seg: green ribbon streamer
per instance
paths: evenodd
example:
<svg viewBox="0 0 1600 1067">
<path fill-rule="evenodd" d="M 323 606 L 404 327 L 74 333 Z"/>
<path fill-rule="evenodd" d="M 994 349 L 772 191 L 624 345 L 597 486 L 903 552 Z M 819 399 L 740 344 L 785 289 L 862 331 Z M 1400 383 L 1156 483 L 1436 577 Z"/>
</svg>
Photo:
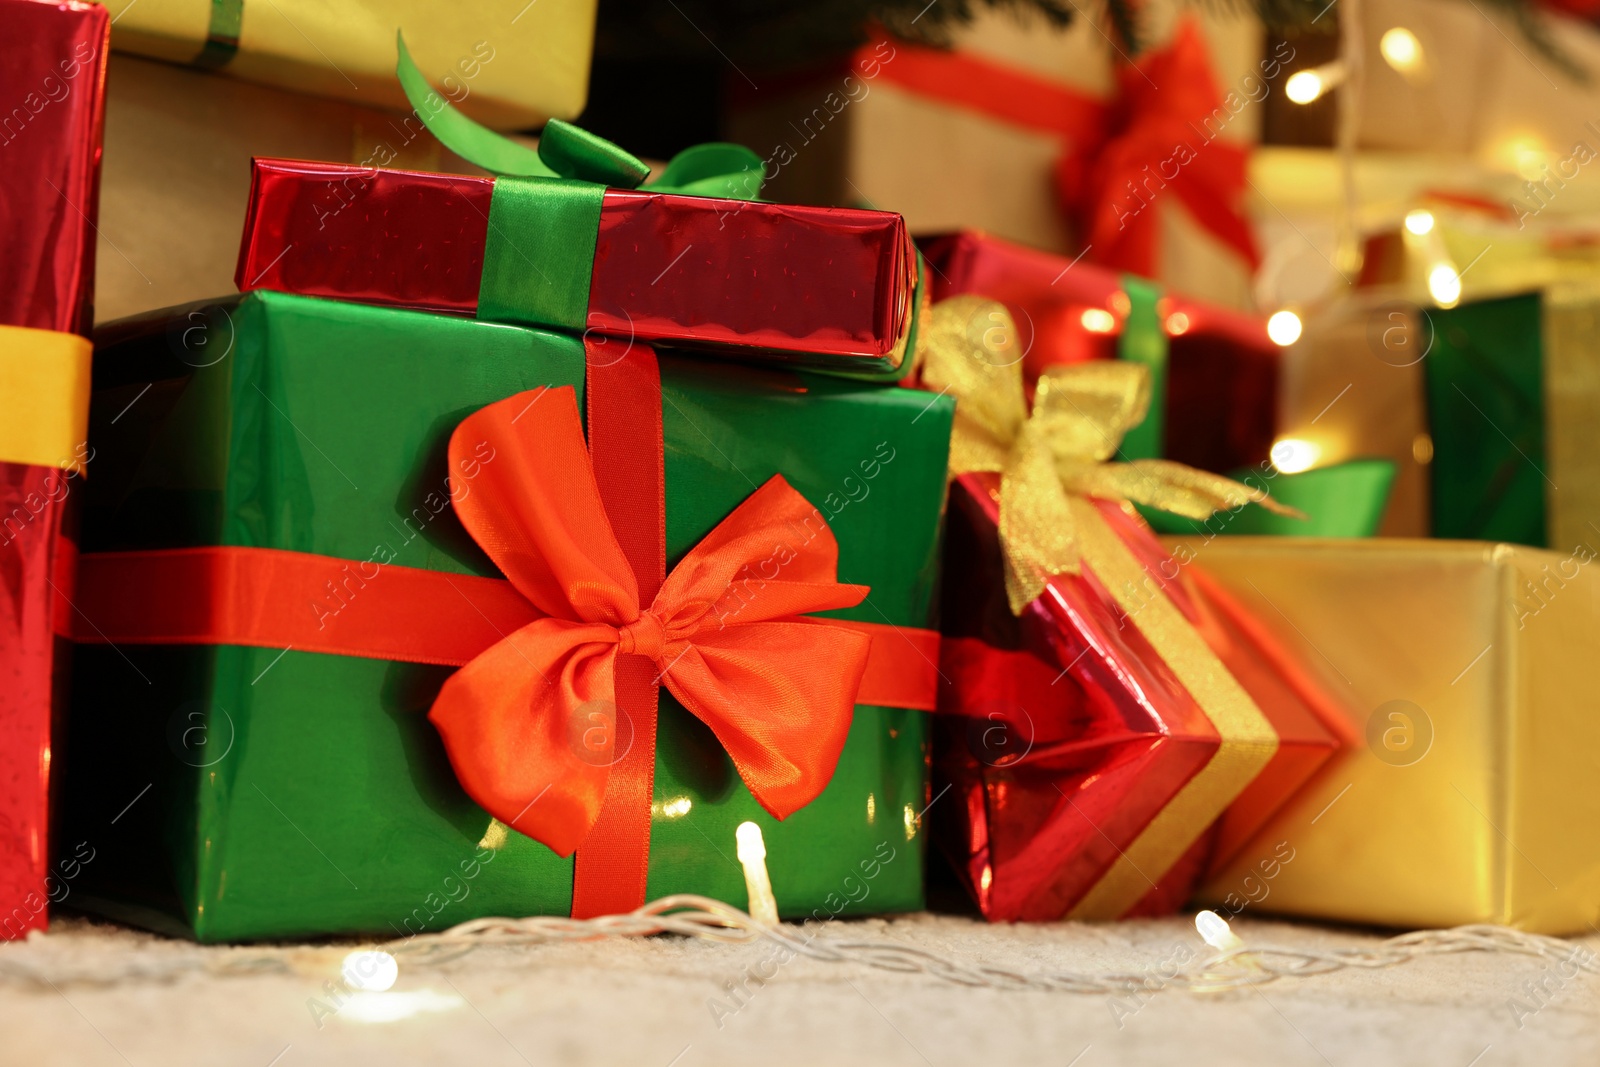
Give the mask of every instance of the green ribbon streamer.
<svg viewBox="0 0 1600 1067">
<path fill-rule="evenodd" d="M 1248 506 L 1236 511 L 1223 511 L 1202 522 L 1140 507 L 1141 513 L 1158 532 L 1176 534 L 1359 538 L 1374 537 L 1381 521 L 1397 471 L 1394 461 L 1383 459 L 1360 459 L 1294 474 L 1277 474 L 1269 478 L 1253 467 L 1233 472 L 1229 476 L 1250 486 L 1266 488 L 1275 499 L 1306 514 L 1304 519 L 1276 515 L 1261 507 Z"/>
<path fill-rule="evenodd" d="M 1130 275 L 1123 275 L 1122 290 L 1129 300 L 1129 308 L 1118 343 L 1118 358 L 1146 365 L 1150 373 L 1151 393 L 1148 417 L 1123 437 L 1119 458 L 1129 460 L 1161 458 L 1164 447 L 1164 415 L 1166 408 L 1166 388 L 1168 349 L 1167 337 L 1157 307 L 1162 292 L 1157 284 Z"/>
<path fill-rule="evenodd" d="M 243 0 L 211 0 L 207 39 L 196 57 L 192 61 L 193 65 L 208 69 L 219 69 L 227 65 L 236 55 L 242 27 Z"/>
<path fill-rule="evenodd" d="M 699 144 L 675 155 L 656 182 L 644 183 L 650 167 L 618 145 L 572 124 L 552 118 L 544 128 L 536 151 L 522 146 L 468 118 L 433 90 L 414 62 L 401 34 L 397 32 L 397 76 L 417 116 L 442 144 L 466 160 L 497 175 L 492 195 L 477 316 L 482 319 L 551 326 L 582 332 L 586 325 L 590 282 L 604 192 L 607 187 L 746 200 L 757 199 L 764 172 L 761 158 L 744 146 L 722 143 Z"/>
</svg>

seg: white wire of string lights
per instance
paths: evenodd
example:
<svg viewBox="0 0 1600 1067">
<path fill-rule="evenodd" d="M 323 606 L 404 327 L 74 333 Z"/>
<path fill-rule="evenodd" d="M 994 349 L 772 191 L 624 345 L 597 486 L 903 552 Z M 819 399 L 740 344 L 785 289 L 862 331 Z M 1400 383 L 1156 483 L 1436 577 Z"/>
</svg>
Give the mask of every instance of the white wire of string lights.
<svg viewBox="0 0 1600 1067">
<path fill-rule="evenodd" d="M 152 943 L 125 949 L 113 960 L 101 952 L 75 958 L 69 951 L 59 958 L 0 950 L 0 981 L 42 985 L 168 980 L 197 971 L 221 977 L 281 972 L 324 976 L 335 959 L 339 976 L 350 990 L 381 993 L 393 986 L 402 969 L 429 969 L 481 949 L 527 947 L 602 939 L 673 935 L 733 944 L 771 943 L 797 957 L 925 976 L 969 987 L 1096 994 L 1148 993 L 1159 990 L 1216 991 L 1321 975 L 1345 969 L 1383 969 L 1422 958 L 1472 952 L 1505 953 L 1537 958 L 1600 975 L 1600 958 L 1580 944 L 1489 924 L 1401 934 L 1369 947 L 1322 951 L 1243 943 L 1217 913 L 1201 910 L 1194 919 L 1197 933 L 1216 952 L 1177 971 L 1029 972 L 949 957 L 905 943 L 819 936 L 812 927 L 779 923 L 758 826 L 742 823 L 736 838 L 752 912 L 702 896 L 684 894 L 662 898 L 630 912 L 582 920 L 555 916 L 475 919 L 440 932 L 355 949 L 320 946 L 217 949 L 183 945 L 171 951 L 152 951 Z M 35 934 L 28 940 L 50 940 L 50 934 Z"/>
</svg>

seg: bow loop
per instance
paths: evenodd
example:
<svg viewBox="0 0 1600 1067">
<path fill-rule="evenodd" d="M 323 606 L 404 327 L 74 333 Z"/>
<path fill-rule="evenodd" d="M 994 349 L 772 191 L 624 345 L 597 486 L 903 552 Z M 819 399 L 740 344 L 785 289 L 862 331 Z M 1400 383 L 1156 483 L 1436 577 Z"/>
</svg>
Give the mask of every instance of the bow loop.
<svg viewBox="0 0 1600 1067">
<path fill-rule="evenodd" d="M 414 111 L 425 127 L 446 147 L 464 159 L 498 176 L 562 178 L 628 189 L 639 188 L 649 173 L 649 166 L 613 142 L 560 119 L 547 122 L 536 149 L 530 149 L 471 120 L 433 90 L 410 55 L 401 32 L 397 31 L 397 76 Z M 713 143 L 694 146 L 675 155 L 657 181 L 642 186 L 648 191 L 752 200 L 758 198 L 764 176 L 764 162 L 752 150 L 738 145 Z"/>
<path fill-rule="evenodd" d="M 581 843 L 601 811 L 618 736 L 630 736 L 628 708 L 616 705 L 616 657 L 633 654 L 651 660 L 661 683 L 715 733 L 758 802 L 780 819 L 813 800 L 829 782 L 850 726 L 872 639 L 862 633 L 802 618 L 803 613 L 854 606 L 869 590 L 836 582 L 838 546 L 821 513 L 778 475 L 748 497 L 675 566 L 648 607 L 640 608 L 637 584 L 602 504 L 571 387 L 529 391 L 487 406 L 462 420 L 451 437 L 452 498 L 465 527 L 520 592 L 545 616 L 505 637 L 450 677 L 430 710 L 463 787 L 490 814 L 565 856 Z"/>
<path fill-rule="evenodd" d="M 952 443 L 951 467 L 967 471 L 1002 471 L 1028 419 L 1021 364 L 1024 354 L 1017 343 L 1015 326 L 1002 304 L 965 293 L 939 303 L 921 326 L 919 346 L 933 354 L 922 373 L 926 384 L 958 399 Z"/>
<path fill-rule="evenodd" d="M 1300 515 L 1255 488 L 1167 460 L 1114 461 L 1125 435 L 1147 418 L 1151 394 L 1148 368 L 1129 361 L 1095 361 L 1052 368 L 1039 378 L 1031 411 L 1024 409 L 1021 360 L 996 359 L 1016 333 L 1009 313 L 1001 303 L 966 294 L 933 306 L 923 341 L 924 384 L 958 399 L 950 457 L 950 473 L 999 472 L 999 528 L 1009 605 L 1019 616 L 1055 575 L 1079 572 L 1082 557 L 1072 499 L 1093 498 L 1146 505 L 1198 520 L 1253 501 L 1279 514 Z"/>
<path fill-rule="evenodd" d="M 1059 463 L 1086 460 L 1103 463 L 1116 455 L 1126 433 L 1143 422 L 1148 411 L 1151 392 L 1149 370 L 1140 364 L 1117 360 L 1104 360 L 1067 367 L 1052 367 L 1038 378 L 1030 424 L 1039 425 Z"/>
</svg>

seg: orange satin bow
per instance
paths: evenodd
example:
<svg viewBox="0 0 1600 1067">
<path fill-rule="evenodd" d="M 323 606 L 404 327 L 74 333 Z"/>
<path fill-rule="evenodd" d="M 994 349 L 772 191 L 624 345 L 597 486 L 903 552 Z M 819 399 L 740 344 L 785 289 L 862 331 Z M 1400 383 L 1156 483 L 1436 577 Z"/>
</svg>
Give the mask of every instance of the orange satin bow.
<svg viewBox="0 0 1600 1067">
<path fill-rule="evenodd" d="M 861 633 L 799 615 L 860 604 L 869 588 L 836 582 L 837 543 L 818 511 L 778 475 L 746 499 L 670 572 L 650 607 L 642 609 L 635 578 L 602 504 L 571 388 L 539 389 L 494 403 L 465 418 L 450 437 L 451 469 L 468 469 L 475 446 L 486 440 L 495 448 L 497 462 L 483 467 L 455 508 L 467 530 L 542 617 L 503 638 L 448 678 L 429 712 L 464 790 L 496 818 L 565 856 L 577 848 L 597 820 L 607 788 L 617 731 L 590 727 L 615 711 L 615 673 L 619 655 L 644 655 L 671 693 L 714 732 L 759 804 L 780 819 L 811 802 L 828 783 L 846 739 L 872 639 Z"/>
</svg>

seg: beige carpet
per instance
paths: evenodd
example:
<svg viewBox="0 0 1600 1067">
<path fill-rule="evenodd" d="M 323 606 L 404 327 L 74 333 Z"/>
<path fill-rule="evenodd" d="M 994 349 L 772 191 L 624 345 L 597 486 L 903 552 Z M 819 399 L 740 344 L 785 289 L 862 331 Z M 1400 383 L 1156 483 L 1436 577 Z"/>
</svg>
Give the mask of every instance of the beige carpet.
<svg viewBox="0 0 1600 1067">
<path fill-rule="evenodd" d="M 1354 970 L 1207 995 L 1168 990 L 1145 998 L 961 988 L 925 975 L 889 973 L 859 965 L 794 960 L 761 985 L 747 973 L 771 974 L 770 949 L 664 938 L 477 951 L 448 963 L 403 967 L 393 992 L 336 1000 L 323 990 L 349 946 L 272 950 L 203 948 L 70 918 L 28 943 L 0 946 L 0 1063 L 7 1065 L 272 1065 L 428 1063 L 473 1065 L 620 1064 L 660 1067 L 720 1065 L 871 1064 L 941 1067 L 1264 1064 L 1320 1067 L 1600 1065 L 1600 975 L 1568 976 L 1534 958 L 1477 953 L 1417 960 L 1383 971 Z M 987 926 L 964 918 L 921 915 L 827 926 L 818 937 L 891 939 L 962 959 L 1032 971 L 1161 970 L 1173 960 L 1204 949 L 1186 918 L 1104 925 Z M 1319 950 L 1376 944 L 1379 935 L 1241 918 L 1233 927 L 1249 943 Z M 220 976 L 203 968 L 255 959 L 269 968 L 243 976 Z M 727 983 L 743 981 L 749 997 L 731 997 Z M 1600 951 L 1600 936 L 1575 943 Z"/>
</svg>

